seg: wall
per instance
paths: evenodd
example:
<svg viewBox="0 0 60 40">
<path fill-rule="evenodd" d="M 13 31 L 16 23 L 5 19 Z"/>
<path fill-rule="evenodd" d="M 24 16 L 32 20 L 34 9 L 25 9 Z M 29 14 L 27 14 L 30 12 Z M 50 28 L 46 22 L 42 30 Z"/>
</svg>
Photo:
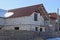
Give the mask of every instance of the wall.
<svg viewBox="0 0 60 40">
<path fill-rule="evenodd" d="M 10 18 L 6 19 L 6 24 L 7 26 L 2 29 L 10 30 L 8 29 L 13 30 L 14 30 L 14 27 L 21 27 L 18 29 L 23 30 L 35 30 L 35 27 L 40 27 L 40 25 L 44 25 L 44 20 L 42 16 L 38 13 L 37 12 L 38 16 L 38 21 L 34 21 L 34 13 L 30 16 L 21 17 L 15 18 Z"/>
<path fill-rule="evenodd" d="M 0 40 L 42 40 L 44 38 L 40 37 L 39 38 L 39 33 L 37 32 L 31 31 L 27 31 L 19 30 L 21 31 L 11 30 L 0 30 Z"/>
<path fill-rule="evenodd" d="M 32 24 L 39 25 L 43 25 L 44 24 L 44 20 L 43 20 L 42 16 L 40 16 L 39 12 L 38 14 L 38 21 L 34 21 L 34 14 L 33 14 L 30 16 L 20 17 L 16 18 L 12 18 L 6 19 L 7 25 L 11 25 L 20 24 Z M 18 21 L 17 22 L 17 20 L 18 20 Z"/>
<path fill-rule="evenodd" d="M 0 25 L 5 25 L 5 18 L 1 18 L 0 16 Z"/>
</svg>

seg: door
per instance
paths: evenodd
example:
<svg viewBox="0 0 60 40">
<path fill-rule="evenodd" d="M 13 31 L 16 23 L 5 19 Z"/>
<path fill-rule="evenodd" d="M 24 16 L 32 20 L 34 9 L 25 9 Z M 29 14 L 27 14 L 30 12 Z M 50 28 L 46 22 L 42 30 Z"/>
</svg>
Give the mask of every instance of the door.
<svg viewBox="0 0 60 40">
<path fill-rule="evenodd" d="M 43 30 L 43 28 L 40 28 L 40 32 L 44 31 Z"/>
</svg>

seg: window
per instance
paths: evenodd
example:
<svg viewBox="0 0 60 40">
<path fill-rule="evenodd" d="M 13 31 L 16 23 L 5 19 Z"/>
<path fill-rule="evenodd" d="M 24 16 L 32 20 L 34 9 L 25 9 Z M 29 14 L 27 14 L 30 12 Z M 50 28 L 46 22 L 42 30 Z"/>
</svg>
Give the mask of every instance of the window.
<svg viewBox="0 0 60 40">
<path fill-rule="evenodd" d="M 38 27 L 35 27 L 35 31 L 38 31 Z"/>
<path fill-rule="evenodd" d="M 40 13 L 39 9 L 38 11 L 37 9 L 37 13 Z"/>
<path fill-rule="evenodd" d="M 60 28 L 59 26 L 59 30 L 60 32 Z"/>
<path fill-rule="evenodd" d="M 37 12 L 38 14 L 39 12 L 41 16 L 42 15 L 38 9 Z"/>
<path fill-rule="evenodd" d="M 59 32 L 60 30 L 60 22 L 59 24 Z"/>
<path fill-rule="evenodd" d="M 15 30 L 19 30 L 19 27 L 15 27 Z"/>
<path fill-rule="evenodd" d="M 37 10 L 33 11 L 36 12 L 37 12 Z"/>
<path fill-rule="evenodd" d="M 35 12 L 34 17 L 34 21 L 37 21 L 37 14 Z"/>
<path fill-rule="evenodd" d="M 33 11 L 39 13 L 41 12 L 38 10 Z"/>
<path fill-rule="evenodd" d="M 40 28 L 41 33 L 42 32 L 42 28 Z"/>
<path fill-rule="evenodd" d="M 2 29 L 0 26 L 0 31 Z"/>
</svg>

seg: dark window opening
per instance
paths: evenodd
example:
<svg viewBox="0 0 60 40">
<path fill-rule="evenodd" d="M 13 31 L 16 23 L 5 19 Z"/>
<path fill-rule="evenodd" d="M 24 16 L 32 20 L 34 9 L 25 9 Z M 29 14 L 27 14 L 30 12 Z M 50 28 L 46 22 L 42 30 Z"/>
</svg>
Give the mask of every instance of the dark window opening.
<svg viewBox="0 0 60 40">
<path fill-rule="evenodd" d="M 37 10 L 33 11 L 36 12 L 37 12 Z"/>
<path fill-rule="evenodd" d="M 34 14 L 34 21 L 37 21 L 37 14 Z"/>
<path fill-rule="evenodd" d="M 35 27 L 35 31 L 38 31 L 38 27 Z"/>
<path fill-rule="evenodd" d="M 60 22 L 59 24 L 59 32 L 60 30 Z"/>
<path fill-rule="evenodd" d="M 2 29 L 0 26 L 0 31 Z"/>
<path fill-rule="evenodd" d="M 39 9 L 38 11 L 37 9 L 37 13 L 40 13 Z"/>
<path fill-rule="evenodd" d="M 39 13 L 41 12 L 38 10 L 33 11 Z"/>
<path fill-rule="evenodd" d="M 15 30 L 19 30 L 19 27 L 15 27 Z"/>
<path fill-rule="evenodd" d="M 60 32 L 60 28 L 59 26 L 59 30 Z"/>
<path fill-rule="evenodd" d="M 60 27 L 59 30 L 60 32 Z"/>
<path fill-rule="evenodd" d="M 41 33 L 42 32 L 42 28 L 40 28 Z"/>
</svg>

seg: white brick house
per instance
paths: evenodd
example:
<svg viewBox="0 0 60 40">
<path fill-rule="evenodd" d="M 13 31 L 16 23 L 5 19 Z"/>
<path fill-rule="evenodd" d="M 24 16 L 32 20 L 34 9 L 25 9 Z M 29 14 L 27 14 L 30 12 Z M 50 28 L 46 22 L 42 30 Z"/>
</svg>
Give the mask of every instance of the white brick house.
<svg viewBox="0 0 60 40">
<path fill-rule="evenodd" d="M 10 12 L 15 13 L 13 15 L 4 19 L 5 21 L 4 28 L 3 26 L 2 30 L 22 30 L 35 31 L 45 31 L 46 27 L 44 25 L 44 21 L 47 20 L 47 13 L 44 7 L 43 8 L 43 4 L 38 4 L 40 5 L 35 5 L 27 7 L 14 9 L 10 10 L 7 11 Z M 0 20 L 1 20 L 1 19 L 0 18 Z"/>
</svg>

